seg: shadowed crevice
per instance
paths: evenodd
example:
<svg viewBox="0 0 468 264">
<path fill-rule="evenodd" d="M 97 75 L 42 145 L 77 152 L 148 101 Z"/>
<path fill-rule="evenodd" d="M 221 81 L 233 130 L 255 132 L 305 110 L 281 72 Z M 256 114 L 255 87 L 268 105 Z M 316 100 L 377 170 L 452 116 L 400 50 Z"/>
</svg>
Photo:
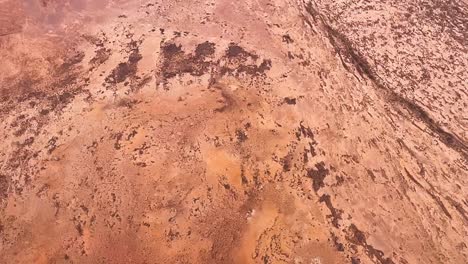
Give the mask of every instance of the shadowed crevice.
<svg viewBox="0 0 468 264">
<path fill-rule="evenodd" d="M 344 68 L 352 73 L 352 71 L 347 64 L 351 64 L 361 76 L 369 79 L 382 91 L 386 100 L 391 103 L 399 105 L 411 113 L 412 116 L 424 122 L 433 134 L 437 135 L 440 141 L 444 143 L 448 147 L 456 151 L 466 160 L 468 160 L 468 144 L 458 136 L 446 130 L 436 121 L 420 106 L 399 94 L 386 85 L 374 70 L 372 66 L 368 63 L 367 59 L 356 50 L 350 40 L 344 35 L 329 25 L 326 18 L 314 8 L 311 2 L 306 4 L 306 11 L 311 16 L 315 23 L 322 26 L 329 41 L 340 58 Z"/>
</svg>

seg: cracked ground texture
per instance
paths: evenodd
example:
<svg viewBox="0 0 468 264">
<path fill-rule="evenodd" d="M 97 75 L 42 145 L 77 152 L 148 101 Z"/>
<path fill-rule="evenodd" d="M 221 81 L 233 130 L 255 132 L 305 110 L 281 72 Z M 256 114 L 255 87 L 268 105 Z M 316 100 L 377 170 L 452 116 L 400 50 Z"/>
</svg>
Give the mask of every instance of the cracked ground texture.
<svg viewBox="0 0 468 264">
<path fill-rule="evenodd" d="M 422 0 L 413 1 L 309 0 L 205 0 L 193 1 L 99 0 L 0 0 L 0 263 L 346 263 L 357 264 L 466 263 L 468 259 L 468 142 L 467 81 L 468 5 L 466 1 Z"/>
</svg>

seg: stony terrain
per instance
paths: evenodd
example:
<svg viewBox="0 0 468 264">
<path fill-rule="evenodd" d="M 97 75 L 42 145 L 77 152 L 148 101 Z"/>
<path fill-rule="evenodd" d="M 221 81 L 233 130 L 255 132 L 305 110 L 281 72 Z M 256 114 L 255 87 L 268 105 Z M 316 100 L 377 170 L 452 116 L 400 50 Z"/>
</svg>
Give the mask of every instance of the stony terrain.
<svg viewBox="0 0 468 264">
<path fill-rule="evenodd" d="M 0 263 L 380 263 L 468 263 L 468 70 L 468 5 L 467 1 L 429 0 L 398 1 L 328 0 L 165 0 L 0 0 Z"/>
</svg>

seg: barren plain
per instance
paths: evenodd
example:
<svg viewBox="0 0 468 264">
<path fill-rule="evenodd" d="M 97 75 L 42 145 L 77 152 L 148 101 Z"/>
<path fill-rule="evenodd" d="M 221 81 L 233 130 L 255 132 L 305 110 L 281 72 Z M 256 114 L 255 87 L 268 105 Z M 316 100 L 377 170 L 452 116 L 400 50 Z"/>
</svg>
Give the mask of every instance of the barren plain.
<svg viewBox="0 0 468 264">
<path fill-rule="evenodd" d="M 232 263 L 357 264 L 468 263 L 468 5 L 467 1 L 432 0 L 369 1 L 359 0 L 164 0 L 0 0 L 0 263 Z"/>
</svg>

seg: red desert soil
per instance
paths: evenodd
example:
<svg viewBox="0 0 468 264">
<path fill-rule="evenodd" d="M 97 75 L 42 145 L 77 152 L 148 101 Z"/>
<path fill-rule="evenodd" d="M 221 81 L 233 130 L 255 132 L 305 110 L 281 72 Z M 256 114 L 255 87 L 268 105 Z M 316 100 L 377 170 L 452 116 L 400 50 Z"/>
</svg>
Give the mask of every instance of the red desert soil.
<svg viewBox="0 0 468 264">
<path fill-rule="evenodd" d="M 369 1 L 361 0 L 203 0 L 193 1 L 99 0 L 0 0 L 0 263 L 320 263 L 357 264 L 468 263 L 468 5 L 467 1 L 432 0 Z"/>
</svg>

